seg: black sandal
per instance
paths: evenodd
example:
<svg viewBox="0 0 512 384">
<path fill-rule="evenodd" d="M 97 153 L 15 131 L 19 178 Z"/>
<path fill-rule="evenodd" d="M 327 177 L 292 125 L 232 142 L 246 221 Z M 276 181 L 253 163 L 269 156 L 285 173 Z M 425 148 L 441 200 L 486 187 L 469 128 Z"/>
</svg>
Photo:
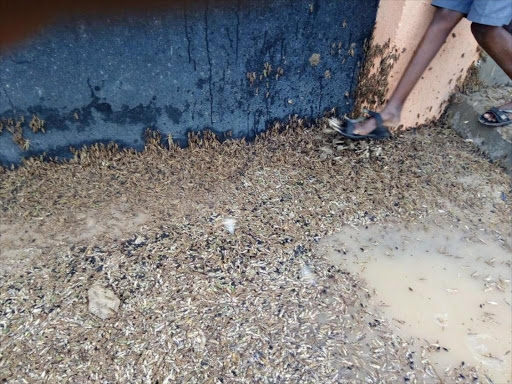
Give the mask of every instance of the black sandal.
<svg viewBox="0 0 512 384">
<path fill-rule="evenodd" d="M 372 111 L 367 110 L 366 112 L 370 115 L 371 118 L 375 118 L 377 122 L 377 128 L 368 134 L 364 135 L 355 134 L 354 131 L 357 123 L 362 120 L 353 120 L 347 119 L 344 127 L 342 126 L 340 121 L 336 119 L 329 119 L 329 123 L 331 128 L 335 130 L 343 136 L 352 140 L 360 140 L 364 139 L 381 140 L 389 139 L 392 136 L 388 128 L 384 126 L 382 117 L 379 113 Z"/>
<path fill-rule="evenodd" d="M 498 127 L 507 125 L 512 124 L 512 118 L 509 117 L 509 114 L 512 114 L 512 110 L 504 110 L 496 108 L 492 108 L 479 117 L 479 122 L 485 125 L 494 127 Z M 489 114 L 493 115 L 495 119 L 494 121 L 487 118 L 484 114 Z"/>
</svg>

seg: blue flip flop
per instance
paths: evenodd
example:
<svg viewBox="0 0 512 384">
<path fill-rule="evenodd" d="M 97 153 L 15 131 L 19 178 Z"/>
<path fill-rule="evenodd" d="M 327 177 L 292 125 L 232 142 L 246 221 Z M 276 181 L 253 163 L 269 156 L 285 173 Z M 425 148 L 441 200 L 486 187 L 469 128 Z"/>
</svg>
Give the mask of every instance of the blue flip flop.
<svg viewBox="0 0 512 384">
<path fill-rule="evenodd" d="M 335 119 L 329 119 L 329 124 L 331 128 L 335 130 L 343 136 L 352 140 L 361 140 L 365 139 L 378 140 L 383 140 L 388 139 L 392 136 L 388 128 L 384 126 L 382 117 L 379 113 L 372 111 L 367 110 L 366 112 L 371 116 L 369 117 L 375 118 L 377 122 L 377 128 L 368 134 L 364 135 L 355 134 L 354 131 L 357 123 L 361 121 L 361 119 L 355 120 L 346 119 L 345 126 L 343 126 L 339 120 Z"/>
</svg>

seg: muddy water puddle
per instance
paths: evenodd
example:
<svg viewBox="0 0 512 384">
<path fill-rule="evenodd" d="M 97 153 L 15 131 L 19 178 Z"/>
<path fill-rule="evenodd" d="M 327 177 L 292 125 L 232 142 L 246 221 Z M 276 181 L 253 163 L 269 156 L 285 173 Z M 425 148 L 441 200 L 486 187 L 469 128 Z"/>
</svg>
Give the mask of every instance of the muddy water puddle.
<svg viewBox="0 0 512 384">
<path fill-rule="evenodd" d="M 505 241 L 496 233 L 431 224 L 407 227 L 394 225 L 376 226 L 360 229 L 348 227 L 342 232 L 324 239 L 320 243 L 319 250 L 335 263 L 360 276 L 374 292 L 372 302 L 384 318 L 388 319 L 395 331 L 404 338 L 415 338 L 424 345 L 430 345 L 439 352 L 431 353 L 431 362 L 439 372 L 459 365 L 463 362 L 475 366 L 496 383 L 512 383 L 512 317 L 511 266 L 512 254 L 509 241 Z"/>
</svg>

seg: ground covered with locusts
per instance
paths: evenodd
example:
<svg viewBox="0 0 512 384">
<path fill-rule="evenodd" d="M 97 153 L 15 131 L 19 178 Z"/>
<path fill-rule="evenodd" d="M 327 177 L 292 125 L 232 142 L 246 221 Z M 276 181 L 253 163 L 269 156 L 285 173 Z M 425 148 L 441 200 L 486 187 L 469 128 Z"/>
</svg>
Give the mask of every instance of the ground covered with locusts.
<svg viewBox="0 0 512 384">
<path fill-rule="evenodd" d="M 485 377 L 466 364 L 438 373 L 429 363 L 430 348 L 414 352 L 408 340 L 400 339 L 369 304 L 371 294 L 363 281 L 343 269 L 332 265 L 313 251 L 318 240 L 349 225 L 358 227 L 395 220 L 413 223 L 432 218 L 467 225 L 482 225 L 509 240 L 512 221 L 510 177 L 446 127 L 425 127 L 406 132 L 385 143 L 346 142 L 328 130 L 324 121 L 309 127 L 297 118 L 285 126 L 277 126 L 250 143 L 235 140 L 219 143 L 213 136 L 193 137 L 187 149 L 160 147 L 158 135 L 149 135 L 145 151 L 139 153 L 98 146 L 77 151 L 70 162 L 30 160 L 16 170 L 0 170 L 1 221 L 0 226 L 0 380 L 12 383 L 114 382 L 125 383 L 270 383 L 485 382 Z M 122 302 L 117 313 L 106 321 L 88 312 L 87 291 L 95 283 L 112 290 Z"/>
</svg>

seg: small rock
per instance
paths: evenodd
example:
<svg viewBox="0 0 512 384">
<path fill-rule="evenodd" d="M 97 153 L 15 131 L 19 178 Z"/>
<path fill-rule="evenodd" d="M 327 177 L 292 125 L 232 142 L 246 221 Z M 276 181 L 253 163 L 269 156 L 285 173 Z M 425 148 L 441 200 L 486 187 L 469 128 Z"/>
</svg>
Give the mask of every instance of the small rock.
<svg viewBox="0 0 512 384">
<path fill-rule="evenodd" d="M 307 282 L 313 285 L 316 285 L 316 277 L 314 273 L 312 272 L 308 266 L 303 266 L 302 271 L 302 278 Z"/>
<path fill-rule="evenodd" d="M 142 237 L 141 236 L 137 236 L 134 242 L 135 245 L 139 245 L 145 242 L 145 239 Z"/>
<path fill-rule="evenodd" d="M 230 218 L 226 218 L 228 219 L 224 219 L 223 224 L 227 231 L 232 235 L 234 234 L 235 230 L 236 223 L 236 219 Z"/>
<path fill-rule="evenodd" d="M 120 304 L 120 300 L 116 296 L 112 290 L 104 288 L 98 285 L 92 285 L 88 292 L 88 302 L 89 300 L 88 308 L 90 313 L 104 320 L 108 318 L 113 316 L 118 311 Z"/>
</svg>

